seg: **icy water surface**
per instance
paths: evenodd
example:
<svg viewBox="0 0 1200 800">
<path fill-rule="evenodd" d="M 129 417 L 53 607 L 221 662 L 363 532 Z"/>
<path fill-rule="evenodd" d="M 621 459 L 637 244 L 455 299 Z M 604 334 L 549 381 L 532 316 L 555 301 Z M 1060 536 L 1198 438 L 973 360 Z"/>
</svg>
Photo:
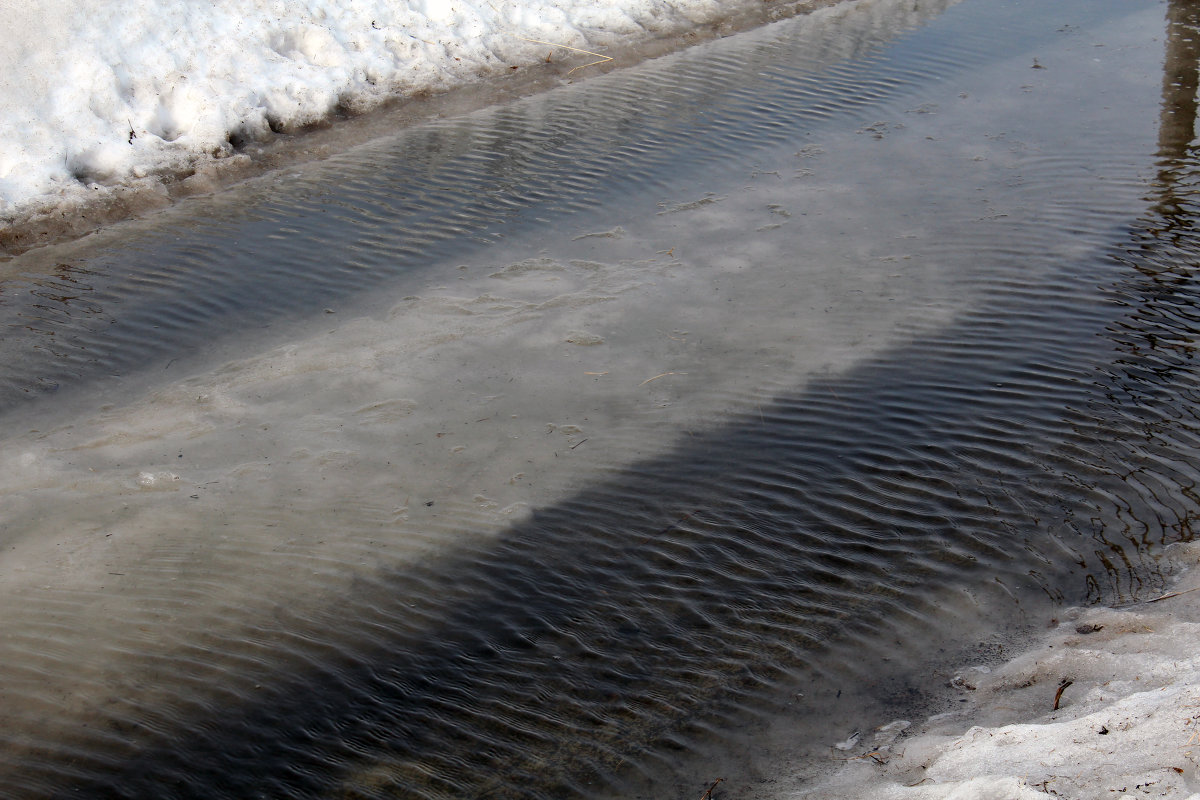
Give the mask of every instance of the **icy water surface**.
<svg viewBox="0 0 1200 800">
<path fill-rule="evenodd" d="M 0 580 L 0 783 L 15 797 L 697 797 L 719 776 L 715 797 L 761 796 L 786 787 L 761 784 L 782 762 L 815 773 L 849 734 L 952 702 L 945 682 L 961 662 L 1001 657 L 1012 636 L 1070 602 L 1125 602 L 1155 589 L 1154 549 L 1190 536 L 1195 502 L 1193 155 L 1196 60 L 1184 21 L 1169 29 L 1159 2 L 938 3 L 861 0 L 515 103 L 403 131 L 393 138 L 74 245 L 28 254 L 3 266 L 3 576 Z"/>
</svg>

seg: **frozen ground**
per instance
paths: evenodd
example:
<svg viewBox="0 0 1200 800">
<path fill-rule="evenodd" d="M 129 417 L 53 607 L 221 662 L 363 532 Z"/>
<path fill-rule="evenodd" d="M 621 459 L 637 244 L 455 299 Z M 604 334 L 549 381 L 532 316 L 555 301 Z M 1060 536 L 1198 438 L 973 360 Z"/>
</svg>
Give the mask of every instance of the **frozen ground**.
<svg viewBox="0 0 1200 800">
<path fill-rule="evenodd" d="M 1200 682 L 1200 657 L 1195 646 L 1200 637 L 1200 546 L 1195 543 L 1170 547 L 1169 556 L 1183 571 L 1178 583 L 1156 600 L 1123 609 L 1069 609 L 1034 649 L 995 670 L 968 666 L 953 680 L 965 700 L 962 710 L 935 716 L 914 727 L 906 720 L 895 720 L 852 741 L 834 744 L 830 754 L 846 763 L 828 782 L 785 795 L 795 800 L 854 797 L 869 800 L 1030 800 L 1037 798 L 1200 798 Z"/>
<path fill-rule="evenodd" d="M 225 175 L 248 158 L 242 147 L 340 115 L 374 108 L 384 102 L 492 80 L 533 66 L 560 76 L 609 57 L 601 53 L 683 33 L 738 15 L 741 3 L 720 4 L 711 0 L 332 0 L 217 2 L 101 0 L 83 7 L 73 0 L 0 1 L 7 32 L 0 50 L 0 222 L 19 226 L 55 210 L 106 201 L 144 207 L 181 189 L 176 185 L 191 177 L 190 192 L 210 189 L 216 162 Z M 797 4 L 771 3 L 775 11 Z"/>
</svg>

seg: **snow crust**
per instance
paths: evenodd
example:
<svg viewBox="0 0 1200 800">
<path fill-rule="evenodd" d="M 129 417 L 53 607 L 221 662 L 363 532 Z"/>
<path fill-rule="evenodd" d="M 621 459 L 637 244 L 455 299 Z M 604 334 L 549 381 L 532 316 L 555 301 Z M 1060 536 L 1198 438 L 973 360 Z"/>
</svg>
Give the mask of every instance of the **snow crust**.
<svg viewBox="0 0 1200 800">
<path fill-rule="evenodd" d="M 1164 798 L 1168 800 L 1200 800 L 1200 590 L 1200 543 L 1172 546 L 1170 557 L 1187 568 L 1179 584 L 1158 601 L 1124 609 L 1071 609 L 1036 648 L 992 671 L 981 667 L 964 669 L 953 681 L 967 701 L 962 711 L 938 715 L 915 727 L 898 721 L 862 738 L 844 767 L 823 783 L 789 794 L 795 800 L 853 797 L 865 800 L 1031 800 L 1049 797 L 1086 798 Z"/>
<path fill-rule="evenodd" d="M 4 218 L 155 173 L 179 172 L 195 162 L 230 157 L 239 143 L 268 139 L 273 132 L 301 128 L 339 112 L 369 109 L 387 98 L 447 89 L 545 60 L 550 48 L 531 39 L 591 50 L 613 42 L 660 35 L 709 22 L 730 11 L 713 0 L 239 0 L 92 0 L 0 0 L 0 16 L 7 27 L 0 48 L 0 217 Z M 559 55 L 586 64 L 592 57 L 559 48 Z"/>
</svg>

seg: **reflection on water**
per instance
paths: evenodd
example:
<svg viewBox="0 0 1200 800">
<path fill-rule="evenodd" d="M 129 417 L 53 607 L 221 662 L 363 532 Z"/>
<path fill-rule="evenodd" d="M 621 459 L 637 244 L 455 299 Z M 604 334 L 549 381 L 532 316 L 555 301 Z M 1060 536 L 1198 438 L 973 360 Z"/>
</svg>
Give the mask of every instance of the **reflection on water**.
<svg viewBox="0 0 1200 800">
<path fill-rule="evenodd" d="M 1200 58 L 1200 43 L 1194 34 L 1200 29 L 1200 10 L 1193 3 L 1173 0 L 1168 4 L 1163 84 L 1163 100 L 1159 127 L 1159 156 L 1169 162 L 1179 162 L 1185 158 L 1194 140 L 1197 111 L 1197 90 L 1200 85 L 1197 69 Z M 1173 181 L 1170 177 L 1159 175 L 1163 190 L 1169 192 Z"/>
<path fill-rule="evenodd" d="M 1093 553 L 1109 582 L 1118 586 L 1137 581 L 1142 572 L 1130 560 L 1164 542 L 1193 540 L 1197 515 L 1197 476 L 1194 446 L 1200 433 L 1195 424 L 1196 381 L 1193 342 L 1200 318 L 1193 265 L 1200 245 L 1195 236 L 1196 207 L 1190 202 L 1198 172 L 1193 150 L 1200 65 L 1200 10 L 1193 3 L 1177 0 L 1168 4 L 1161 109 L 1159 117 L 1157 175 L 1152 187 L 1149 212 L 1131 227 L 1130 237 L 1113 256 L 1121 268 L 1109 294 L 1123 313 L 1107 324 L 1105 333 L 1116 349 L 1111 363 L 1100 368 L 1097 395 L 1075 426 L 1092 426 L 1103 446 L 1094 449 L 1104 463 L 1124 465 L 1114 476 L 1112 496 L 1120 524 L 1111 526 L 1110 536 Z M 1107 596 L 1096 575 L 1088 575 L 1095 600 Z"/>
<path fill-rule="evenodd" d="M 11 319 L 37 318 L 4 342 L 13 398 L 43 376 L 75 394 L 75 410 L 45 394 L 13 414 L 37 429 L 6 438 L 0 481 L 6 504 L 0 733 L 2 782 L 20 797 L 696 797 L 720 775 L 728 797 L 767 793 L 747 788 L 785 752 L 815 769 L 849 732 L 936 707 L 961 660 L 1003 656 L 1005 628 L 1036 624 L 1059 602 L 1127 602 L 1156 587 L 1155 547 L 1191 536 L 1198 463 L 1191 349 L 1196 330 L 1192 229 L 1186 68 L 1167 81 L 1162 110 L 1148 91 L 1161 65 L 1159 12 L 1121 2 L 1056 5 L 1052 22 L 1038 5 L 859 3 L 471 119 L 442 122 L 369 152 L 295 178 L 163 233 L 150 226 L 75 266 L 54 258 L 5 299 Z M 282 337 L 253 333 L 255 323 L 317 310 Z M 1179 31 L 1168 37 L 1168 65 L 1195 63 Z M 1156 125 L 1160 162 L 1149 214 L 1141 174 L 1154 167 Z M 110 371 L 140 373 L 95 405 Z M 204 347 L 227 324 L 246 347 L 234 357 L 226 339 Z"/>
</svg>

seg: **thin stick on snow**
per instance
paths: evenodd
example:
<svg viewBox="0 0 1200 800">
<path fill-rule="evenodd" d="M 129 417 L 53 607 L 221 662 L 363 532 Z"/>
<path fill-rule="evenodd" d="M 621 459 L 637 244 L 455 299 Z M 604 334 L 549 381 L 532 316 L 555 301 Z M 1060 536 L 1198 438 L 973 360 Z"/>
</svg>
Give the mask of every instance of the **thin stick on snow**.
<svg viewBox="0 0 1200 800">
<path fill-rule="evenodd" d="M 598 60 L 579 66 L 572 68 L 567 74 L 568 76 L 575 71 L 591 66 L 612 61 L 612 57 L 578 48 L 543 40 L 539 40 L 513 35 L 517 38 L 528 42 L 544 44 L 590 55 L 597 57 Z"/>
</svg>

